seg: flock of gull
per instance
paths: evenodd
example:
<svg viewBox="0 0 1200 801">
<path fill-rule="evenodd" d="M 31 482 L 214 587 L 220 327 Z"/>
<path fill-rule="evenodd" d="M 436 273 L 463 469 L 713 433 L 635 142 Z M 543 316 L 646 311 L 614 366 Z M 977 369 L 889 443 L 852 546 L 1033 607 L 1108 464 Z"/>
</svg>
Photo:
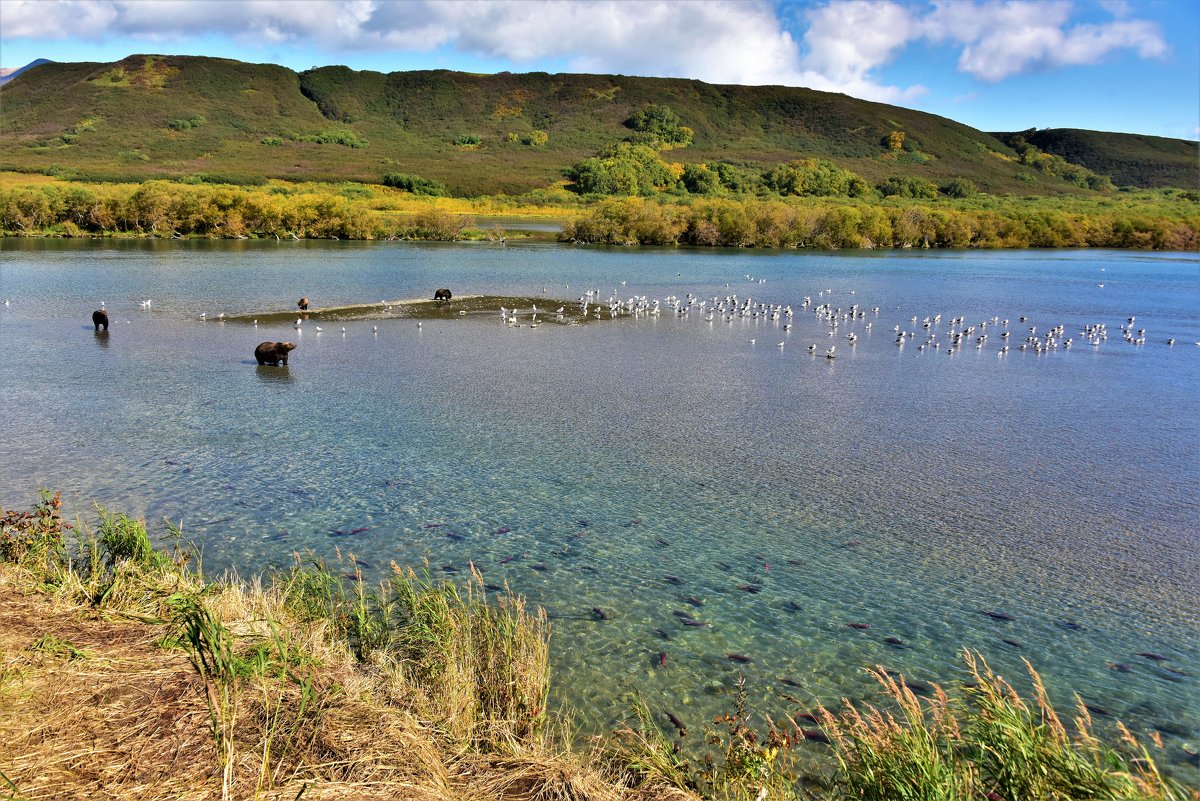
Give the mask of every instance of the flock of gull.
<svg viewBox="0 0 1200 801">
<path fill-rule="evenodd" d="M 804 314 L 827 336 L 824 344 L 813 342 L 806 345 L 807 353 L 831 360 L 837 358 L 839 342 L 853 349 L 861 338 L 870 336 L 881 314 L 880 306 L 867 307 L 857 302 L 855 289 L 848 292 L 850 303 L 839 304 L 832 289 L 823 289 L 814 296 L 805 296 L 799 304 L 766 303 L 734 293 L 704 297 L 690 293 L 653 299 L 643 294 L 620 298 L 616 289 L 604 300 L 598 290 L 588 289 L 570 309 L 564 305 L 551 312 L 534 305 L 529 309 L 500 308 L 501 319 L 510 326 L 537 328 L 540 314 L 560 323 L 592 319 L 675 317 L 681 319 L 697 319 L 709 324 L 755 323 L 757 336 L 748 341 L 752 345 L 772 332 L 785 336 L 776 345 L 783 350 Z M 1098 350 L 1111 336 L 1106 322 L 1088 322 L 1069 328 L 1064 322 L 1048 327 L 1030 326 L 1028 316 L 1020 316 L 1016 322 L 998 315 L 968 322 L 966 315 L 950 316 L 936 313 L 922 317 L 912 315 L 906 323 L 893 325 L 890 332 L 897 347 L 953 354 L 972 348 L 982 352 L 991 342 L 1001 358 L 1014 350 L 1039 354 L 1070 350 L 1077 342 Z M 1132 346 L 1147 345 L 1147 329 L 1138 327 L 1132 314 L 1119 327 L 1119 338 Z M 1175 337 L 1162 340 L 1168 347 L 1176 344 Z"/>
</svg>

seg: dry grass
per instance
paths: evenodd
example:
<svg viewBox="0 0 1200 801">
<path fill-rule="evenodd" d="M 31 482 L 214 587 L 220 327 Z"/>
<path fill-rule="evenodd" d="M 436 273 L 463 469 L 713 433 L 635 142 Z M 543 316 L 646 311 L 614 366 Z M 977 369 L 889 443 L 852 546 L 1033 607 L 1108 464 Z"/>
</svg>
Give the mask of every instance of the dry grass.
<svg viewBox="0 0 1200 801">
<path fill-rule="evenodd" d="M 462 589 L 401 570 L 375 590 L 342 581 L 319 565 L 302 566 L 264 579 L 206 582 L 179 552 L 148 551 L 143 523 L 102 511 L 98 531 L 83 530 L 74 545 L 65 541 L 57 497 L 46 493 L 34 513 L 5 516 L 6 548 L 22 557 L 0 562 L 0 786 L 15 799 L 244 799 L 349 798 L 357 799 L 607 801 L 651 797 L 561 745 L 567 738 L 547 726 L 548 626 L 542 610 L 528 610 L 517 597 L 487 598 L 477 576 Z"/>
<path fill-rule="evenodd" d="M 0 651 L 3 655 L 3 682 L 0 686 L 0 763 L 22 798 L 165 799 L 210 798 L 213 760 L 204 702 L 185 654 L 161 650 L 156 643 L 160 633 L 150 626 L 101 621 L 38 594 L 28 595 L 30 575 L 6 566 L 0 573 Z M 86 658 L 65 661 L 33 651 L 31 645 L 48 633 L 88 653 Z"/>
<path fill-rule="evenodd" d="M 617 801 L 632 794 L 616 780 L 571 754 L 542 741 L 504 754 L 481 754 L 447 738 L 444 732 L 390 702 L 390 679 L 374 665 L 357 663 L 352 654 L 321 636 L 328 623 L 314 623 L 283 647 L 306 655 L 308 666 L 291 668 L 294 677 L 273 673 L 245 678 L 238 692 L 229 787 L 223 792 L 222 769 L 214 744 L 203 683 L 183 649 L 162 647 L 166 626 L 131 620 L 116 622 L 99 619 L 93 608 L 72 605 L 32 589 L 33 574 L 11 565 L 0 566 L 0 764 L 22 799 L 134 799 L 150 801 L 232 798 L 293 799 L 304 789 L 304 798 L 508 799 Z M 212 596 L 210 609 L 219 611 L 240 644 L 272 639 L 265 612 L 282 610 L 281 589 L 226 587 Z M 33 644 L 48 634 L 86 653 L 83 658 L 65 659 L 34 650 Z"/>
</svg>

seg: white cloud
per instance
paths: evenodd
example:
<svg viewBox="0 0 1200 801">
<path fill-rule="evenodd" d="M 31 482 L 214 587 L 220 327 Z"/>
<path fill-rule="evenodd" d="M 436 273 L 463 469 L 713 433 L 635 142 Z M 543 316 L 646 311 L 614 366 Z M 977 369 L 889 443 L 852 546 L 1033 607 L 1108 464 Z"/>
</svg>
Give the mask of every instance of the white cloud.
<svg viewBox="0 0 1200 801">
<path fill-rule="evenodd" d="M 1154 24 L 1132 18 L 1127 0 L 1104 0 L 1111 22 L 1069 25 L 1076 7 L 1066 0 L 938 0 L 930 5 L 886 0 L 832 0 L 803 12 L 803 48 L 784 27 L 774 4 L 761 0 L 407 0 L 0 0 L 0 36 L 100 41 L 122 36 L 154 43 L 182 42 L 200 35 L 227 36 L 251 49 L 306 45 L 331 54 L 371 51 L 429 52 L 444 47 L 523 70 L 558 63 L 570 70 L 695 78 L 714 83 L 803 85 L 885 102 L 910 102 L 926 92 L 922 85 L 896 86 L 883 81 L 880 74 L 909 46 L 922 41 L 957 49 L 959 70 L 991 83 L 1030 70 L 1096 63 L 1115 51 L 1130 50 L 1143 58 L 1158 58 L 1168 52 L 1160 31 Z"/>
<path fill-rule="evenodd" d="M 776 83 L 795 72 L 798 50 L 790 35 L 782 29 L 771 7 L 763 2 L 616 2 L 600 0 L 589 2 L 528 2 L 517 0 L 484 3 L 465 0 L 426 3 L 425 10 L 455 32 L 453 43 L 457 50 L 523 65 L 547 58 L 565 63 L 573 70 L 687 77 L 718 83 Z"/>
<path fill-rule="evenodd" d="M 1128 16 L 1132 13 L 1132 8 L 1127 0 L 1100 0 L 1099 5 L 1115 18 L 1122 18 Z"/>
<path fill-rule="evenodd" d="M 57 39 L 76 37 L 87 39 L 95 38 L 109 28 L 116 20 L 117 15 L 112 3 L 98 3 L 85 0 L 53 0 L 49 3 L 38 0 L 3 0 L 0 4 L 0 34 L 6 39 L 19 37 Z"/>
<path fill-rule="evenodd" d="M 1118 19 L 1102 24 L 1083 24 L 1067 27 L 1074 8 L 1070 2 L 1031 2 L 1027 0 L 1010 0 L 1006 2 L 975 3 L 954 1 L 941 3 L 924 20 L 924 36 L 934 42 L 951 41 L 964 45 L 958 63 L 960 70 L 989 83 L 1032 70 L 1099 63 L 1115 50 L 1134 50 L 1141 58 L 1160 58 L 1167 54 L 1167 46 L 1157 25 L 1146 21 Z M 1113 13 L 1126 11 L 1128 7 L 1116 5 Z"/>
<path fill-rule="evenodd" d="M 919 35 L 919 25 L 913 16 L 911 7 L 892 2 L 872 2 L 866 0 L 832 3 L 809 12 L 807 18 L 810 24 L 804 40 L 809 51 L 803 60 L 805 84 L 815 88 L 843 92 L 868 99 L 895 102 L 909 101 L 926 92 L 920 85 L 904 88 L 879 84 L 870 76 L 873 71 L 892 61 L 907 44 Z"/>
</svg>

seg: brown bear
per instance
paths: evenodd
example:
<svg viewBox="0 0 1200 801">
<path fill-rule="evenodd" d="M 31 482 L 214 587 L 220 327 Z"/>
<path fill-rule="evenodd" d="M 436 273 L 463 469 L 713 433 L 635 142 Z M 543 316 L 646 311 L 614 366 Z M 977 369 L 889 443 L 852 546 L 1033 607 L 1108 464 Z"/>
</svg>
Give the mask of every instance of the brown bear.
<svg viewBox="0 0 1200 801">
<path fill-rule="evenodd" d="M 291 350 L 295 349 L 296 345 L 290 342 L 275 342 L 265 341 L 258 345 L 255 351 L 255 355 L 258 365 L 268 365 L 276 366 L 281 364 L 285 367 L 288 363 L 288 355 Z"/>
<path fill-rule="evenodd" d="M 100 309 L 93 312 L 92 319 L 95 327 L 95 331 L 100 331 L 102 326 L 105 332 L 108 332 L 109 321 L 107 312 L 103 309 Z"/>
<path fill-rule="evenodd" d="M 307 297 L 301 297 L 297 302 L 299 309 L 303 311 L 307 311 L 309 306 L 309 301 Z"/>
<path fill-rule="evenodd" d="M 434 298 L 435 301 L 447 301 L 451 300 L 452 296 L 451 290 L 448 288 L 440 288 L 435 291 Z"/>
</svg>

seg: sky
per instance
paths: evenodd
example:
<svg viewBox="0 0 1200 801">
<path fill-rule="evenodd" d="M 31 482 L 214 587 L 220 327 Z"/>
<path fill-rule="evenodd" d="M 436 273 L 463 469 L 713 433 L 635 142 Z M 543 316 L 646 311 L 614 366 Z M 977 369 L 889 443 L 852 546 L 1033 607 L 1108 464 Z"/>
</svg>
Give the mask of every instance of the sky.
<svg viewBox="0 0 1200 801">
<path fill-rule="evenodd" d="M 803 86 L 928 111 L 990 132 L 1065 127 L 1200 139 L 1200 3 L 1187 0 L 819 0 L 810 3 L 785 0 L 0 0 L 0 67 L 12 70 L 37 59 L 110 62 L 137 53 L 214 56 L 278 64 L 297 70 L 336 64 L 384 72 L 432 68 L 479 72 L 577 72 L 691 78 L 711 83 Z"/>
</svg>

